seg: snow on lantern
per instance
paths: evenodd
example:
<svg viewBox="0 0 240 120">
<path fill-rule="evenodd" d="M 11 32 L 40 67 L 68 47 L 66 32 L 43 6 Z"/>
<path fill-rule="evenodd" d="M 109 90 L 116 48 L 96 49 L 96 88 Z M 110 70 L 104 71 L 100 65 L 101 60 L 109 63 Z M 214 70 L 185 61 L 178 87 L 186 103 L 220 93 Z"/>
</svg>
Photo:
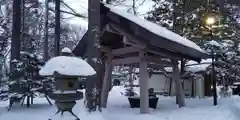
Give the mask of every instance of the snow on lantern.
<svg viewBox="0 0 240 120">
<path fill-rule="evenodd" d="M 76 105 L 76 100 L 79 100 L 83 98 L 83 93 L 77 90 L 79 87 L 78 83 L 79 83 L 78 77 L 83 77 L 90 76 L 96 74 L 95 70 L 86 62 L 80 58 L 75 57 L 71 56 L 71 50 L 65 47 L 62 51 L 62 56 L 55 57 L 51 59 L 43 66 L 39 72 L 40 76 L 50 77 L 54 77 L 54 78 L 56 82 L 56 89 L 53 93 L 49 93 L 49 97 L 54 100 L 58 110 L 56 113 L 57 114 L 61 112 L 63 115 L 63 112 L 67 112 L 71 113 L 75 118 L 76 116 L 76 120 L 81 120 L 72 112 L 72 108 Z"/>
</svg>

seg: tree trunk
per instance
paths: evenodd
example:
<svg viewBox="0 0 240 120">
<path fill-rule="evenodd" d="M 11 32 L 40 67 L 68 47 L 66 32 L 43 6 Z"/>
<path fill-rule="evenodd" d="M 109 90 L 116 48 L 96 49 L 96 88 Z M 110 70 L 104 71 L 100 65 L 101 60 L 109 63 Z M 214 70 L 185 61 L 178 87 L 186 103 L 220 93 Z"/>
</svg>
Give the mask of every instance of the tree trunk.
<svg viewBox="0 0 240 120">
<path fill-rule="evenodd" d="M 26 45 L 25 47 L 26 44 L 25 37 L 24 33 L 25 31 L 24 27 L 25 29 L 25 0 L 21 0 L 22 4 L 21 2 L 22 6 L 21 4 L 22 11 L 21 9 L 22 14 L 21 12 L 22 19 L 21 23 L 22 22 L 21 26 L 22 24 L 21 31 L 21 37 L 20 35 L 21 39 L 21 45 L 22 49 L 20 50 L 25 51 L 26 49 Z"/>
<path fill-rule="evenodd" d="M 137 14 L 136 9 L 136 0 L 133 0 L 132 9 L 133 9 L 133 13 L 136 17 Z"/>
<path fill-rule="evenodd" d="M 55 34 L 54 49 L 54 54 L 55 56 L 59 56 L 60 54 L 60 31 L 61 33 L 60 26 L 60 0 L 55 0 Z"/>
<path fill-rule="evenodd" d="M 12 8 L 13 8 L 12 25 L 12 31 L 11 48 L 11 62 L 16 59 L 17 60 L 21 59 L 20 58 L 20 52 L 21 44 L 20 40 L 21 32 L 21 0 L 13 0 Z M 13 64 L 9 64 L 11 65 L 11 71 L 13 70 L 14 66 Z"/>
<path fill-rule="evenodd" d="M 45 28 L 44 33 L 44 60 L 47 61 L 49 56 L 48 53 L 48 17 L 49 9 L 49 5 L 48 1 L 50 0 L 45 0 L 45 20 L 44 18 L 45 22 L 45 26 L 44 24 Z"/>
<path fill-rule="evenodd" d="M 89 22 L 88 26 L 89 34 L 87 56 L 87 61 L 95 70 L 98 73 L 100 69 L 99 69 L 102 63 L 101 59 L 100 58 L 100 46 L 99 42 L 100 24 L 100 0 L 89 0 L 88 3 L 88 7 L 89 9 L 88 14 Z M 96 88 L 96 81 L 102 79 L 98 78 L 97 79 L 97 75 L 92 75 L 94 76 L 89 77 L 87 81 L 86 89 L 86 93 L 87 105 L 89 111 L 96 111 L 97 108 L 101 108 L 100 103 L 98 103 L 100 98 L 96 98 L 99 97 L 100 97 L 100 90 Z M 97 91 L 92 91 L 95 90 Z"/>
</svg>

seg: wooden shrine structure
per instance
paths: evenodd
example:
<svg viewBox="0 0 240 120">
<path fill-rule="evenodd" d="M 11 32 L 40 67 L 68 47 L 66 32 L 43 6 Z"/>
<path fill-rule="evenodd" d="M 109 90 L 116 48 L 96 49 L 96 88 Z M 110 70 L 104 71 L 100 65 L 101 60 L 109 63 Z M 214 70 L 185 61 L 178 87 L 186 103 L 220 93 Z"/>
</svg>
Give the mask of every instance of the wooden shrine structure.
<svg viewBox="0 0 240 120">
<path fill-rule="evenodd" d="M 140 113 L 149 113 L 148 90 L 149 83 L 148 79 L 148 75 L 147 68 L 161 68 L 169 66 L 173 67 L 173 79 L 176 84 L 176 90 L 178 94 L 179 106 L 185 106 L 184 96 L 181 84 L 179 68 L 178 67 L 178 60 L 184 58 L 194 60 L 199 62 L 205 56 L 205 52 L 202 50 L 194 43 L 166 29 L 162 27 L 152 23 L 146 20 L 139 18 L 128 13 L 111 8 L 102 3 L 101 4 L 101 35 L 100 40 L 101 50 L 107 58 L 106 66 L 105 75 L 103 83 L 103 91 L 108 90 L 109 84 L 108 84 L 111 80 L 111 74 L 113 65 L 134 65 L 140 69 Z M 88 30 L 73 51 L 76 56 L 84 57 L 87 49 Z M 107 99 L 107 95 L 102 95 L 103 99 Z"/>
</svg>

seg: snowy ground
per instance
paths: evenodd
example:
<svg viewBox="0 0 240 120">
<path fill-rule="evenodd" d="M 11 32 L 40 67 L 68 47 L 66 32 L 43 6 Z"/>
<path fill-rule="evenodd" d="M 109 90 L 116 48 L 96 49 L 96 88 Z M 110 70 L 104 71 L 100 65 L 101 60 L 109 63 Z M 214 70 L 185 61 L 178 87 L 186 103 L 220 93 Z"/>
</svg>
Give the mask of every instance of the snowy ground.
<svg viewBox="0 0 240 120">
<path fill-rule="evenodd" d="M 219 99 L 219 105 L 215 107 L 212 104 L 212 98 L 204 99 L 186 99 L 187 107 L 183 108 L 178 108 L 175 103 L 175 99 L 171 97 L 160 97 L 158 108 L 155 110 L 151 110 L 151 114 L 147 115 L 139 115 L 139 109 L 133 109 L 129 108 L 129 105 L 126 97 L 121 95 L 120 92 L 124 92 L 124 87 L 115 87 L 110 94 L 108 108 L 104 109 L 102 113 L 97 112 L 95 113 L 87 113 L 85 108 L 83 106 L 83 101 L 79 101 L 77 105 L 75 106 L 74 111 L 79 116 L 81 120 L 138 120 L 170 120 L 239 120 L 240 116 L 239 114 L 240 110 L 240 97 L 236 96 L 229 98 L 223 99 Z M 55 106 L 50 106 L 45 99 L 39 98 L 35 100 L 35 104 L 30 108 L 22 108 L 15 106 L 13 108 L 9 113 L 6 109 L 7 103 L 0 102 L 0 120 L 47 120 L 56 110 Z M 55 120 L 74 120 L 67 116 L 60 119 Z"/>
</svg>

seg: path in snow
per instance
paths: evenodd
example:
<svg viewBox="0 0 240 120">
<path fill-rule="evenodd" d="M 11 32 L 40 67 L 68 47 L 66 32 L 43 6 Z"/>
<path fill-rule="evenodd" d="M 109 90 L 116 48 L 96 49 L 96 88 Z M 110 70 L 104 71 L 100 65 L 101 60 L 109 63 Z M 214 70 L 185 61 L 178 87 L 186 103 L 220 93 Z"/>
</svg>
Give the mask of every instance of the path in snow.
<svg viewBox="0 0 240 120">
<path fill-rule="evenodd" d="M 152 110 L 151 114 L 145 115 L 139 115 L 139 109 L 133 109 L 129 108 L 129 105 L 126 97 L 121 95 L 120 92 L 124 92 L 123 87 L 115 87 L 110 94 L 108 108 L 104 109 L 102 113 L 97 112 L 88 114 L 83 106 L 83 101 L 79 101 L 75 107 L 73 111 L 78 114 L 81 120 L 138 120 L 170 120 L 239 120 L 240 105 L 239 100 L 240 102 L 240 97 L 235 96 L 231 98 L 221 99 L 219 101 L 219 105 L 214 107 L 212 104 L 212 98 L 206 99 L 186 99 L 187 107 L 183 108 L 179 108 L 175 103 L 175 99 L 172 97 L 160 97 L 160 98 L 157 110 Z M 47 120 L 50 116 L 56 112 L 55 106 L 50 106 L 47 101 L 43 98 L 39 98 L 34 101 L 36 103 L 30 108 L 22 108 L 14 106 L 11 112 L 7 112 L 6 107 L 7 103 L 4 102 L 0 103 L 0 120 Z M 69 118 L 69 115 L 63 119 L 55 119 L 58 120 L 75 120 Z"/>
</svg>

